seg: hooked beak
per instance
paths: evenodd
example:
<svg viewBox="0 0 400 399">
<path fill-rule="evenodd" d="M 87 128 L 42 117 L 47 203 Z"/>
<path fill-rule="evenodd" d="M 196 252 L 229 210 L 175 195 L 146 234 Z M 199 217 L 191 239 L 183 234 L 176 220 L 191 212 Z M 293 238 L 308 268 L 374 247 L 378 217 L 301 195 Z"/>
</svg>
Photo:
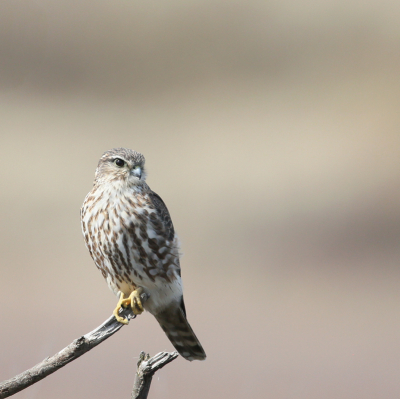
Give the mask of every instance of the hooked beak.
<svg viewBox="0 0 400 399">
<path fill-rule="evenodd" d="M 132 168 L 131 174 L 136 177 L 140 179 L 141 179 L 142 173 L 142 168 L 137 166 L 133 170 Z"/>
</svg>

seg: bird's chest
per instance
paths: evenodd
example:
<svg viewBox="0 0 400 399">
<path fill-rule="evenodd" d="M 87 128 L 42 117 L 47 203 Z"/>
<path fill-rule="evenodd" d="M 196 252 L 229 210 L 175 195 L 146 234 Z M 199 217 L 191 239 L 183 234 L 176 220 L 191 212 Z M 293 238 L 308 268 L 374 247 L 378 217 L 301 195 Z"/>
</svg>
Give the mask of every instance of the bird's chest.
<svg viewBox="0 0 400 399">
<path fill-rule="evenodd" d="M 112 198 L 103 195 L 89 201 L 82 215 L 82 227 L 84 232 L 86 244 L 98 268 L 99 268 L 113 290 L 130 290 L 138 285 L 149 286 L 156 284 L 158 279 L 170 280 L 179 264 L 177 258 L 178 254 L 173 245 L 165 240 L 165 235 L 155 229 L 155 226 L 159 227 L 156 211 L 145 197 L 132 197 Z"/>
</svg>

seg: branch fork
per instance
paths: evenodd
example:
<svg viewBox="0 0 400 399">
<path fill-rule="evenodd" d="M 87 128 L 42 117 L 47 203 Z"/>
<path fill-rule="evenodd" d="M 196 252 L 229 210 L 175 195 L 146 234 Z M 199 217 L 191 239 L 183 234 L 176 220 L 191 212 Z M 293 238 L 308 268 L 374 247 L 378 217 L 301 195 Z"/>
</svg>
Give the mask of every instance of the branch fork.
<svg viewBox="0 0 400 399">
<path fill-rule="evenodd" d="M 92 331 L 76 339 L 66 347 L 54 355 L 45 359 L 33 367 L 10 379 L 0 383 L 0 399 L 9 397 L 43 379 L 95 347 L 120 330 L 125 324 L 119 323 L 113 315 L 98 327 Z M 132 399 L 140 398 L 141 399 L 147 398 L 147 394 L 149 390 L 153 374 L 159 369 L 173 360 L 179 355 L 176 352 L 172 353 L 162 352 L 151 358 L 143 352 L 141 352 L 134 384 L 134 391 L 136 386 L 138 387 L 138 394 L 143 396 L 132 396 Z M 130 307 L 120 309 L 119 315 L 125 318 L 129 321 L 136 317 Z M 148 299 L 148 295 L 144 292 L 141 296 L 142 304 Z M 147 389 L 145 397 L 143 394 L 145 387 Z"/>
</svg>

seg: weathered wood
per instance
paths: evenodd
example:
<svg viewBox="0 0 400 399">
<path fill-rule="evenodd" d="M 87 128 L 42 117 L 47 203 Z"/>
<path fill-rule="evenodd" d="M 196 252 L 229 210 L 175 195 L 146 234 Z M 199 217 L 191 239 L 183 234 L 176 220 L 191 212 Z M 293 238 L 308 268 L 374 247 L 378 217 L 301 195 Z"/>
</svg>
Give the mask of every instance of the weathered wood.
<svg viewBox="0 0 400 399">
<path fill-rule="evenodd" d="M 135 377 L 133 389 L 131 399 L 147 399 L 148 394 L 153 376 L 155 372 L 163 367 L 172 361 L 178 356 L 178 352 L 167 353 L 169 352 L 161 352 L 150 358 L 149 354 L 145 354 L 145 352 L 141 352 L 139 356 L 139 361 L 137 365 L 137 371 Z"/>
<path fill-rule="evenodd" d="M 125 325 L 118 322 L 113 315 L 102 324 L 91 332 L 76 339 L 69 345 L 56 354 L 45 359 L 33 367 L 10 379 L 0 383 L 0 399 L 9 397 L 41 380 L 92 349 L 121 329 Z M 130 308 L 120 310 L 120 315 L 130 320 L 136 317 Z M 141 298 L 144 303 L 148 298 L 147 294 L 142 294 Z"/>
</svg>

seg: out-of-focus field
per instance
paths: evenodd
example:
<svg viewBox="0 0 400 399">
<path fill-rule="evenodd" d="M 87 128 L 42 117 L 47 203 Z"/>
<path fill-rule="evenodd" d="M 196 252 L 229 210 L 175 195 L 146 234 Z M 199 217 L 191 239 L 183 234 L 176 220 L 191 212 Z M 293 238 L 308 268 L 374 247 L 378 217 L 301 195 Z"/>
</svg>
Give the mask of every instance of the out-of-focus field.
<svg viewBox="0 0 400 399">
<path fill-rule="evenodd" d="M 85 249 L 80 229 L 79 208 L 91 186 L 98 158 L 110 147 L 125 146 L 146 154 L 149 186 L 165 199 L 182 242 L 182 269 L 188 318 L 207 352 L 207 361 L 189 363 L 180 358 L 155 375 L 150 398 L 382 399 L 400 397 L 400 77 L 400 5 L 396 2 L 314 1 L 166 1 L 77 1 L 67 2 L 2 0 L 0 10 L 0 381 L 9 378 L 60 350 L 77 337 L 92 330 L 110 315 L 116 301 Z M 139 351 L 156 352 L 173 349 L 154 319 L 147 313 L 88 354 L 14 397 L 19 398 L 129 398 Z"/>
</svg>

